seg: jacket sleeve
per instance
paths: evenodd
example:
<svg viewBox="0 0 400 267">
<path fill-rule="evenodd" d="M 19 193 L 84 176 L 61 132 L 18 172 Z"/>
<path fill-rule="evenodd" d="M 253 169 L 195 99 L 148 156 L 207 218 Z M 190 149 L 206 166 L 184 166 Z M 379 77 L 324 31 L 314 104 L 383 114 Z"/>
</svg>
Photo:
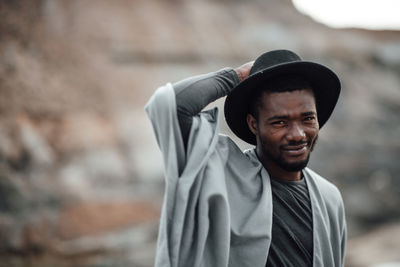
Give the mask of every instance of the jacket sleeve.
<svg viewBox="0 0 400 267">
<path fill-rule="evenodd" d="M 235 71 L 231 68 L 224 68 L 222 70 L 188 78 L 173 84 L 174 91 L 175 91 L 177 110 L 177 115 L 182 136 L 185 147 L 187 147 L 188 140 L 193 118 L 192 117 L 196 115 L 205 107 L 210 103 L 226 95 L 239 83 L 239 79 Z"/>
<path fill-rule="evenodd" d="M 177 267 L 226 266 L 229 258 L 229 235 L 230 231 L 229 224 L 229 210 L 227 202 L 227 192 L 225 180 L 224 168 L 218 153 L 218 109 L 201 112 L 193 117 L 187 151 L 185 152 L 178 121 L 174 90 L 170 83 L 156 91 L 147 104 L 145 109 L 151 121 L 163 158 L 165 173 L 165 191 L 159 229 L 155 267 Z M 215 215 L 209 215 L 212 210 L 219 210 Z M 213 265 L 208 264 L 210 261 Z"/>
</svg>

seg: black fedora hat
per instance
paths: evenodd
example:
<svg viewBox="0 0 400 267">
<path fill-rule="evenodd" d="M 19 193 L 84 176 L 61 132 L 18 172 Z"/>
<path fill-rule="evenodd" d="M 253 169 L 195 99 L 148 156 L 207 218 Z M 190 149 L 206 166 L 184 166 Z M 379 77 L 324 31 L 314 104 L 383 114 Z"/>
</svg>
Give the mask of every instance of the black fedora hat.
<svg viewBox="0 0 400 267">
<path fill-rule="evenodd" d="M 318 121 L 320 129 L 324 125 L 331 115 L 339 97 L 341 87 L 339 78 L 332 70 L 320 64 L 302 60 L 296 53 L 286 50 L 274 50 L 263 54 L 256 59 L 248 77 L 237 85 L 226 98 L 224 108 L 224 112 L 226 121 L 233 133 L 246 142 L 251 144 L 256 145 L 256 140 L 255 136 L 248 127 L 246 119 L 249 109 L 249 105 L 253 92 L 259 87 L 268 82 L 268 80 L 279 75 L 297 75 L 308 81 L 313 89 L 316 101 Z"/>
</svg>

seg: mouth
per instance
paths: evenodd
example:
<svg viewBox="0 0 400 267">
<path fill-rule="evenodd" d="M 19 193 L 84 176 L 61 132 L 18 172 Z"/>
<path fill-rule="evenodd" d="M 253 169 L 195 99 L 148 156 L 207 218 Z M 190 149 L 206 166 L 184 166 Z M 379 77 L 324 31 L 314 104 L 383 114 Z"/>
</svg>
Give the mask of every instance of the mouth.
<svg viewBox="0 0 400 267">
<path fill-rule="evenodd" d="M 306 153 L 308 149 L 308 142 L 297 145 L 286 145 L 282 147 L 282 151 L 289 156 L 293 157 L 297 157 L 302 155 Z"/>
</svg>

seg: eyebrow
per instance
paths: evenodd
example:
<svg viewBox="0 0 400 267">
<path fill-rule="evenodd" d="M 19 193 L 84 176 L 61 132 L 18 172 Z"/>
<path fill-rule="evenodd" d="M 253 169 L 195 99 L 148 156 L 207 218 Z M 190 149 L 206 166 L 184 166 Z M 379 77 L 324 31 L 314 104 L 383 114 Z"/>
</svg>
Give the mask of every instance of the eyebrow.
<svg viewBox="0 0 400 267">
<path fill-rule="evenodd" d="M 274 116 L 273 116 L 269 118 L 268 117 L 268 121 L 277 120 L 287 119 L 290 117 L 286 115 L 276 115 Z"/>
<path fill-rule="evenodd" d="M 267 119 L 269 121 L 276 120 L 280 120 L 287 119 L 290 117 L 287 115 L 276 115 L 274 116 L 273 116 Z M 316 112 L 312 111 L 307 112 L 301 113 L 301 116 L 304 117 L 312 115 L 316 115 Z"/>
<path fill-rule="evenodd" d="M 303 118 L 305 116 L 316 115 L 316 112 L 312 111 L 308 112 L 306 112 L 302 113 Z"/>
</svg>

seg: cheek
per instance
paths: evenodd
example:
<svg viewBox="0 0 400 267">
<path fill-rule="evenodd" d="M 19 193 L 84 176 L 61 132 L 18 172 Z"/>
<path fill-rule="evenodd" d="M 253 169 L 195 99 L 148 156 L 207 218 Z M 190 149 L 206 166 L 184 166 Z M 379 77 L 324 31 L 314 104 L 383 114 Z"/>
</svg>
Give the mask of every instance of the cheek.
<svg viewBox="0 0 400 267">
<path fill-rule="evenodd" d="M 259 131 L 259 136 L 261 140 L 262 138 L 262 143 L 271 147 L 272 146 L 279 146 L 284 136 L 284 135 L 281 130 L 277 129 L 271 129 L 261 128 Z"/>
<path fill-rule="evenodd" d="M 281 128 L 267 127 L 262 127 L 264 128 L 260 128 L 260 134 L 265 138 L 276 142 L 277 141 L 281 140 L 285 135 L 285 130 Z"/>
<path fill-rule="evenodd" d="M 320 131 L 316 128 L 312 129 L 311 128 L 308 132 L 307 130 L 307 135 L 309 138 L 309 139 L 313 140 L 317 138 L 319 132 Z"/>
</svg>

